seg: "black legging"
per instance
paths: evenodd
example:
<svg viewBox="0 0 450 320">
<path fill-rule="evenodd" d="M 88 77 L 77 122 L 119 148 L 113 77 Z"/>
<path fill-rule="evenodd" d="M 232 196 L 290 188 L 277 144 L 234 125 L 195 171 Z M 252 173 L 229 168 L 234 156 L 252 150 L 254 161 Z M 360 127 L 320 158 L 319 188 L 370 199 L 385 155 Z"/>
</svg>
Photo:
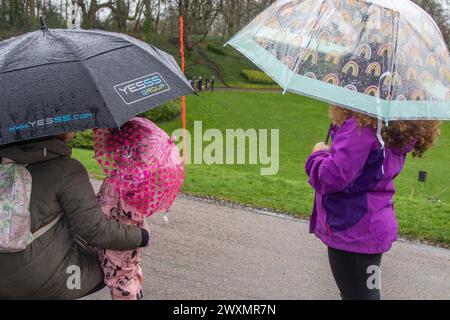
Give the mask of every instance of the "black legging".
<svg viewBox="0 0 450 320">
<path fill-rule="evenodd" d="M 379 270 L 382 254 L 362 254 L 343 251 L 328 247 L 328 255 L 331 268 L 334 278 L 339 289 L 343 300 L 380 300 L 381 298 L 380 288 L 369 288 L 368 283 L 373 284 L 374 268 L 369 268 L 370 266 L 374 266 Z"/>
</svg>

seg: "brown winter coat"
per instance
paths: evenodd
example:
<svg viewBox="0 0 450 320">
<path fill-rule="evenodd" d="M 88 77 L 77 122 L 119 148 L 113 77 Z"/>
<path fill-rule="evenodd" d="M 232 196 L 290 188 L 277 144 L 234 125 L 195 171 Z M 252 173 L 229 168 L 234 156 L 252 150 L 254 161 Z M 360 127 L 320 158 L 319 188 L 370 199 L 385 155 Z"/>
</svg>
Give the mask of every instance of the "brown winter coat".
<svg viewBox="0 0 450 320">
<path fill-rule="evenodd" d="M 74 299 L 84 296 L 102 282 L 103 276 L 96 250 L 91 247 L 118 250 L 131 250 L 137 248 L 142 241 L 141 230 L 134 226 L 126 226 L 105 217 L 101 211 L 87 173 L 82 164 L 71 158 L 71 148 L 64 142 L 57 139 L 48 140 L 0 148 L 0 158 L 5 157 L 27 165 L 32 177 L 31 212 L 33 233 L 56 218 L 59 214 L 64 213 L 61 219 L 51 230 L 30 244 L 24 252 L 0 254 L 0 299 Z M 74 283 L 70 266 L 79 267 L 81 272 L 81 289 L 69 289 L 66 282 Z"/>
</svg>

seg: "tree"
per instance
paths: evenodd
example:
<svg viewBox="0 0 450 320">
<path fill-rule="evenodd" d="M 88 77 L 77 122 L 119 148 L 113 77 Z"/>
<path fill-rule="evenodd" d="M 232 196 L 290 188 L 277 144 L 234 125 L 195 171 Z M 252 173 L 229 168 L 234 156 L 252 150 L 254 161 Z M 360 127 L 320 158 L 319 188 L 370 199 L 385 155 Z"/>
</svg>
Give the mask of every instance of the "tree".
<svg viewBox="0 0 450 320">
<path fill-rule="evenodd" d="M 439 27 L 441 31 L 448 48 L 450 42 L 450 36 L 449 15 L 449 8 L 445 9 L 441 4 L 442 3 L 435 0 L 412 0 L 420 6 L 432 17 Z"/>
<path fill-rule="evenodd" d="M 36 5 L 35 0 L 28 0 L 27 2 L 29 15 L 28 24 L 29 27 L 32 28 L 36 19 L 35 13 Z"/>
<path fill-rule="evenodd" d="M 99 4 L 97 0 L 90 0 L 89 3 L 85 0 L 76 0 L 73 2 L 77 2 L 80 6 L 82 11 L 83 17 L 83 28 L 90 29 L 95 27 L 97 14 L 100 9 L 104 8 L 108 8 L 112 6 L 112 1 L 108 0 L 110 1 L 104 2 Z"/>
<path fill-rule="evenodd" d="M 148 36 L 155 34 L 163 34 L 173 40 L 178 34 L 178 27 L 179 17 L 183 15 L 185 28 L 184 32 L 186 48 L 192 50 L 209 35 L 219 35 L 225 37 L 230 37 L 238 31 L 258 14 L 272 4 L 276 0 L 0 0 L 0 25 L 2 33 L 9 33 L 11 29 L 15 32 L 22 32 L 37 29 L 37 16 L 46 15 L 49 26 L 64 26 L 67 19 L 66 9 L 72 2 L 79 3 L 82 12 L 84 29 L 101 28 L 124 32 L 131 31 L 136 33 L 141 32 Z M 442 5 L 444 0 L 413 0 L 416 3 L 432 16 L 441 30 L 447 45 L 450 41 L 450 31 L 449 18 L 450 0 L 445 0 L 449 3 L 445 9 Z M 107 14 L 98 14 L 107 8 Z"/>
</svg>

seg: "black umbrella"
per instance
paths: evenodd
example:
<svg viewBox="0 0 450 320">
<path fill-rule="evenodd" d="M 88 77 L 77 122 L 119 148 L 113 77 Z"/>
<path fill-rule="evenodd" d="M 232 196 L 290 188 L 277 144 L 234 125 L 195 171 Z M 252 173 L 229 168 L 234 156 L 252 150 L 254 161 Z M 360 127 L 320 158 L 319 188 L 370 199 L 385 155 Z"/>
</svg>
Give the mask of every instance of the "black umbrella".
<svg viewBox="0 0 450 320">
<path fill-rule="evenodd" d="M 108 128 L 119 127 L 134 116 L 158 106 L 169 100 L 194 92 L 172 56 L 148 44 L 123 34 L 92 30 L 67 30 L 57 29 L 47 30 L 45 22 L 41 21 L 41 30 L 0 42 L 0 145 L 18 141 L 53 135 L 63 132 L 83 130 L 89 128 L 103 127 Z"/>
</svg>

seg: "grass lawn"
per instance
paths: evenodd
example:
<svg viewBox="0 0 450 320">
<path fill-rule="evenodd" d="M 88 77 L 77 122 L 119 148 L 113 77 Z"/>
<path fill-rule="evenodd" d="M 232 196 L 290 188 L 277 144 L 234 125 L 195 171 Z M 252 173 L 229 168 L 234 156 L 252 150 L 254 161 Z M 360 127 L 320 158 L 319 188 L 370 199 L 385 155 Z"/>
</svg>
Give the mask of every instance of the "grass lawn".
<svg viewBox="0 0 450 320">
<path fill-rule="evenodd" d="M 279 86 L 275 84 L 271 85 L 254 83 L 249 83 L 242 75 L 243 69 L 259 70 L 256 66 L 235 49 L 230 46 L 223 47 L 226 40 L 220 37 L 207 37 L 200 46 L 204 54 L 219 67 L 221 73 L 228 85 L 233 87 L 255 89 L 279 89 Z M 213 72 L 201 56 L 192 50 L 185 50 L 186 60 L 186 68 L 185 72 L 188 78 L 201 76 L 205 79 L 212 76 Z M 180 57 L 178 43 L 169 42 L 166 37 L 156 36 L 152 36 L 149 42 L 161 49 L 173 55 L 180 64 Z M 216 87 L 224 87 L 224 83 L 221 83 L 220 79 L 216 79 Z M 216 52 L 212 51 L 209 47 L 215 48 Z M 200 40 L 195 38 L 195 41 Z"/>
<path fill-rule="evenodd" d="M 216 128 L 221 130 L 238 128 L 247 129 L 280 129 L 280 166 L 278 174 L 273 176 L 260 176 L 260 165 L 187 165 L 184 191 L 201 194 L 212 195 L 218 198 L 280 210 L 304 217 L 309 216 L 313 200 L 313 192 L 307 183 L 307 178 L 303 168 L 306 159 L 314 143 L 324 139 L 329 123 L 326 105 L 311 99 L 289 94 L 242 92 L 218 92 L 214 93 L 204 93 L 199 97 L 187 97 L 187 117 L 188 129 L 192 132 L 193 122 L 199 120 L 203 121 L 203 132 L 208 128 Z M 408 159 L 405 169 L 397 180 L 396 209 L 402 235 L 448 244 L 450 243 L 450 126 L 447 122 L 442 128 L 442 134 L 436 146 L 426 154 L 424 159 Z M 84 163 L 92 174 L 101 175 L 99 168 L 92 158 L 92 151 L 75 149 L 73 155 Z M 160 125 L 170 134 L 182 125 L 180 119 Z M 428 170 L 428 179 L 422 193 L 422 186 L 417 180 L 419 170 Z M 209 143 L 203 143 L 204 148 Z"/>
</svg>

